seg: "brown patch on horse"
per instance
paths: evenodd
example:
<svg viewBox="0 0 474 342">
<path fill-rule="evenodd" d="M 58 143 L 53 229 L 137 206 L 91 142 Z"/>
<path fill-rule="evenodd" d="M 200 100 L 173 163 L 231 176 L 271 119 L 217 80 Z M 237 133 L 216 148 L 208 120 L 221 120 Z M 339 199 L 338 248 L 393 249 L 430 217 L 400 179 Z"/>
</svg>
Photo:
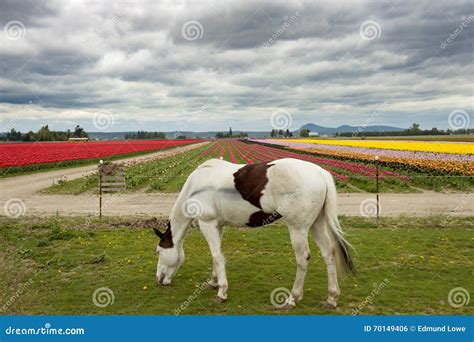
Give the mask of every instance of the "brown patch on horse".
<svg viewBox="0 0 474 342">
<path fill-rule="evenodd" d="M 241 168 L 233 174 L 234 178 L 234 184 L 236 189 L 241 195 L 243 199 L 248 201 L 253 205 L 261 209 L 260 199 L 263 191 L 268 181 L 267 173 L 267 169 L 275 164 L 250 164 Z"/>
<path fill-rule="evenodd" d="M 174 245 L 172 240 L 172 236 L 171 227 L 170 221 L 168 221 L 167 226 L 167 228 L 165 232 L 162 236 L 159 243 L 159 246 L 163 248 L 172 248 Z"/>
<path fill-rule="evenodd" d="M 257 211 L 250 216 L 249 219 L 248 223 L 246 225 L 250 227 L 258 227 L 266 225 L 274 222 L 282 217 L 279 213 L 275 212 L 269 214 L 262 211 Z"/>
</svg>

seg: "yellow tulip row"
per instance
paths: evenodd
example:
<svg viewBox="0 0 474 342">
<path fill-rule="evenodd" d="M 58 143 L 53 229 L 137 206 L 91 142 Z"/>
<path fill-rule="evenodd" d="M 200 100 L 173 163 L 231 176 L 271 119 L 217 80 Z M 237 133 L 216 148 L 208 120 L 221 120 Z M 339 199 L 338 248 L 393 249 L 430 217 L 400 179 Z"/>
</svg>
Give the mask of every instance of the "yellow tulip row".
<svg viewBox="0 0 474 342">
<path fill-rule="evenodd" d="M 331 145 L 381 149 L 398 150 L 406 151 L 425 152 L 460 154 L 474 154 L 474 143 L 438 142 L 416 141 L 402 141 L 368 140 L 348 140 L 316 139 L 285 139 L 285 141 L 304 143 Z"/>
</svg>

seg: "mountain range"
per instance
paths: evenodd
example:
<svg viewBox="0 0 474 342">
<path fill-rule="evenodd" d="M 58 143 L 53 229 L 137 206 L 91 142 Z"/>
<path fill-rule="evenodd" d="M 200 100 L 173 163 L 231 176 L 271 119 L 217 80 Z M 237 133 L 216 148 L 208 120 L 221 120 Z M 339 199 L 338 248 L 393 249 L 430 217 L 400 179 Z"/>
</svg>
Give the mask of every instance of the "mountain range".
<svg viewBox="0 0 474 342">
<path fill-rule="evenodd" d="M 342 125 L 334 128 L 316 125 L 316 124 L 309 123 L 302 126 L 299 130 L 307 129 L 311 132 L 316 132 L 322 135 L 332 135 L 338 133 L 364 132 L 397 132 L 402 131 L 405 129 L 397 127 L 380 125 L 368 126 L 362 127 L 364 126 L 356 126 Z"/>
</svg>

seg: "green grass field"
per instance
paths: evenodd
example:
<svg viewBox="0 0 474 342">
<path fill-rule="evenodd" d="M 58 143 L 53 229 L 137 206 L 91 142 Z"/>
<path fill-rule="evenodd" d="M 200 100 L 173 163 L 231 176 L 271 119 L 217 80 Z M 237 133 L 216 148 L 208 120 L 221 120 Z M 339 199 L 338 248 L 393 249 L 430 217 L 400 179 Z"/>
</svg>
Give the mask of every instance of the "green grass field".
<svg viewBox="0 0 474 342">
<path fill-rule="evenodd" d="M 200 164 L 211 157 L 200 155 L 211 146 L 208 145 L 173 156 L 146 163 L 135 165 L 128 168 L 126 173 L 127 191 L 132 192 L 138 191 L 153 192 L 179 192 L 190 173 Z M 411 177 L 410 181 L 404 181 L 394 177 L 385 177 L 380 180 L 380 192 L 391 193 L 412 193 L 424 190 L 445 191 L 445 190 L 468 191 L 474 188 L 474 176 L 458 176 L 433 174 L 403 170 L 395 170 L 400 173 Z M 93 191 L 97 192 L 98 175 L 90 176 L 61 183 L 46 189 L 42 192 L 49 194 L 79 194 Z M 340 173 L 349 177 L 348 181 L 342 181 L 336 180 L 336 185 L 339 192 L 376 192 L 375 178 L 356 174 L 343 169 L 331 168 Z M 237 163 L 246 163 L 235 152 Z M 294 150 L 293 152 L 303 154 L 307 153 Z M 228 153 L 224 155 L 224 159 L 229 159 Z M 392 171 L 394 169 L 380 168 Z"/>
<path fill-rule="evenodd" d="M 442 225 L 443 217 L 381 219 L 378 225 L 375 220 L 342 217 L 341 222 L 357 252 L 354 256 L 359 273 L 358 277 L 344 277 L 340 282 L 342 293 L 337 311 L 324 311 L 319 304 L 326 296 L 326 272 L 314 242 L 310 242 L 313 255 L 306 280 L 304 300 L 292 311 L 275 310 L 270 303 L 270 293 L 277 287 L 291 288 L 295 272 L 294 258 L 286 227 L 280 224 L 259 228 L 226 228 L 224 235 L 223 247 L 227 262 L 227 271 L 229 283 L 229 300 L 223 304 L 213 304 L 214 291 L 199 288 L 200 284 L 208 278 L 211 268 L 210 252 L 204 239 L 197 228 L 190 228 L 185 244 L 186 260 L 169 287 L 158 286 L 155 281 L 157 239 L 149 227 L 154 224 L 135 218 L 104 218 L 101 222 L 96 218 L 31 218 L 11 219 L 0 217 L 0 273 L 0 300 L 4 314 L 171 314 L 190 298 L 188 306 L 179 314 L 303 314 L 350 314 L 361 305 L 360 314 L 474 314 L 473 302 L 457 309 L 448 304 L 448 293 L 453 288 L 464 287 L 472 294 L 474 290 L 474 218 L 453 218 L 446 227 Z M 92 299 L 94 291 L 101 287 L 109 287 L 114 293 L 114 303 L 102 309 L 94 305 Z M 374 295 L 373 288 L 383 282 L 385 286 Z"/>
</svg>

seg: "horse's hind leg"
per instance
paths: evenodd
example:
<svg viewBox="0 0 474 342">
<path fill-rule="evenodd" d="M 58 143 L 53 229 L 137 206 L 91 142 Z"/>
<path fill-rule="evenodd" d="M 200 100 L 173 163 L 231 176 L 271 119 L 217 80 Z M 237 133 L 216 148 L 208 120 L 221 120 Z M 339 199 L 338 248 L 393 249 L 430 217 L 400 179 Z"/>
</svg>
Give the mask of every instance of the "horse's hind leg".
<svg viewBox="0 0 474 342">
<path fill-rule="evenodd" d="M 325 217 L 324 210 L 319 216 L 311 228 L 311 232 L 315 241 L 319 248 L 327 268 L 328 280 L 328 298 L 323 304 L 324 308 L 329 309 L 335 309 L 337 305 L 337 299 L 340 294 L 340 290 L 338 285 L 336 265 L 335 254 L 336 252 L 334 243 L 329 234 L 328 228 Z"/>
<path fill-rule="evenodd" d="M 310 251 L 308 243 L 308 229 L 307 229 L 293 225 L 288 225 L 292 245 L 294 250 L 296 261 L 297 268 L 296 275 L 293 287 L 290 295 L 285 304 L 285 308 L 291 308 L 296 306 L 296 301 L 300 301 L 303 297 L 303 290 L 305 278 L 309 262 L 310 256 Z"/>
<path fill-rule="evenodd" d="M 212 290 L 216 290 L 218 287 L 218 282 L 217 273 L 213 264 L 213 268 L 211 277 L 207 282 L 207 287 Z"/>
</svg>

